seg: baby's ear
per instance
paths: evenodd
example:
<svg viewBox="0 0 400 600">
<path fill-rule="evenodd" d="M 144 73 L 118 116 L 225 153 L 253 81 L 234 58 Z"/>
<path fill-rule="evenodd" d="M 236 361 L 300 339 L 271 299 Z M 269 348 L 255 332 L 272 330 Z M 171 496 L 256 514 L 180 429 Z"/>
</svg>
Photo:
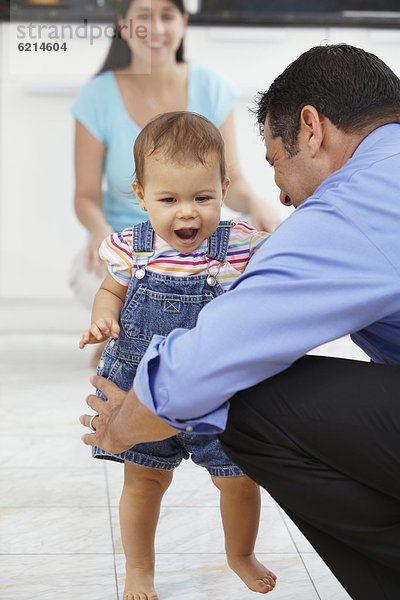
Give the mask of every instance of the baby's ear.
<svg viewBox="0 0 400 600">
<path fill-rule="evenodd" d="M 224 201 L 229 186 L 231 182 L 231 180 L 227 177 L 225 177 L 222 183 L 222 200 Z"/>
<path fill-rule="evenodd" d="M 132 184 L 132 188 L 134 192 L 139 204 L 142 209 L 142 210 L 146 211 L 147 210 L 145 205 L 144 196 L 144 191 L 142 186 L 138 181 L 134 181 Z"/>
</svg>

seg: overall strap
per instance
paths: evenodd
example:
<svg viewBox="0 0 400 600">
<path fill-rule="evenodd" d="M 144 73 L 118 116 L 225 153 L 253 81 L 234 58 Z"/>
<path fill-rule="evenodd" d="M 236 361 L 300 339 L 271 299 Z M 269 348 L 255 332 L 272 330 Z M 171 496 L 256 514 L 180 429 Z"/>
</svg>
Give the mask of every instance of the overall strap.
<svg viewBox="0 0 400 600">
<path fill-rule="evenodd" d="M 230 221 L 220 221 L 218 226 L 214 233 L 210 236 L 209 241 L 207 255 L 210 258 L 221 262 L 225 261 L 226 256 L 229 244 L 230 235 L 233 222 L 229 220 Z"/>
<path fill-rule="evenodd" d="M 147 252 L 151 252 L 153 249 L 153 229 L 151 224 L 149 220 L 136 224 L 133 228 L 132 249 L 134 253 Z"/>
</svg>

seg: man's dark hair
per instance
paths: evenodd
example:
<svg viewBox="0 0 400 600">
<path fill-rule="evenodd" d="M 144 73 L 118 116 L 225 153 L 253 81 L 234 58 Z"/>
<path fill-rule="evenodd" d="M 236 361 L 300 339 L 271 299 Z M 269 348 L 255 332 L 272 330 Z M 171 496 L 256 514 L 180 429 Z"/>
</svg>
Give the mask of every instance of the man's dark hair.
<svg viewBox="0 0 400 600">
<path fill-rule="evenodd" d="M 296 154 L 301 111 L 304 106 L 311 105 L 320 113 L 327 117 L 337 128 L 347 133 L 359 132 L 391 122 L 400 122 L 400 80 L 384 62 L 373 54 L 347 44 L 317 46 L 304 53 L 286 68 L 275 80 L 267 91 L 259 93 L 255 111 L 262 136 L 267 115 L 272 137 L 281 137 L 285 148 L 290 156 Z"/>
</svg>

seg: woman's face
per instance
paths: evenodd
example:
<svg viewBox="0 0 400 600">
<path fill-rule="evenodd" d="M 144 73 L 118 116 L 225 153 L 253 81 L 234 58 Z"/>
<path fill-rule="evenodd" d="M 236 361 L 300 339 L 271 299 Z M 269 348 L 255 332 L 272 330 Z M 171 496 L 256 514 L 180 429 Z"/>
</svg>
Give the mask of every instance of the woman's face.
<svg viewBox="0 0 400 600">
<path fill-rule="evenodd" d="M 127 42 L 133 54 L 135 63 L 142 63 L 149 66 L 162 65 L 163 63 L 176 60 L 176 52 L 182 42 L 187 22 L 187 15 L 182 14 L 175 4 L 169 0 L 133 0 L 124 18 L 119 17 L 119 24 L 121 35 Z"/>
</svg>

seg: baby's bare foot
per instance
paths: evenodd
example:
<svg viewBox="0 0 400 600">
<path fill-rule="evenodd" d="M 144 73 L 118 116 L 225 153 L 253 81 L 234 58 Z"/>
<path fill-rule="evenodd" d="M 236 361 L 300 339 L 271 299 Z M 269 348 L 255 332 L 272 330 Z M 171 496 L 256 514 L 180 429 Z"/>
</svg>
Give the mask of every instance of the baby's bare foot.
<svg viewBox="0 0 400 600">
<path fill-rule="evenodd" d="M 154 577 L 153 572 L 142 568 L 134 568 L 126 567 L 126 574 L 125 587 L 123 595 L 123 600 L 159 600 L 158 596 L 154 588 Z"/>
<path fill-rule="evenodd" d="M 253 553 L 250 555 L 227 556 L 229 566 L 242 580 L 251 591 L 262 593 L 266 593 L 274 589 L 276 582 L 276 576 L 257 560 Z"/>
</svg>

